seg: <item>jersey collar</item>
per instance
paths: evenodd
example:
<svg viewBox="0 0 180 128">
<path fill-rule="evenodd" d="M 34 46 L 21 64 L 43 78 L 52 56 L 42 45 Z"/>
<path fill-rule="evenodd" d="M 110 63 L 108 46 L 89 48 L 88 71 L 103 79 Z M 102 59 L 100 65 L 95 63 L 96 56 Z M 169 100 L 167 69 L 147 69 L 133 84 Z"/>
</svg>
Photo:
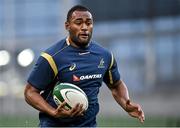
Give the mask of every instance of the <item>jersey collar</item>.
<svg viewBox="0 0 180 128">
<path fill-rule="evenodd" d="M 66 39 L 66 43 L 69 47 L 70 43 L 68 38 L 69 38 L 68 36 Z"/>
</svg>

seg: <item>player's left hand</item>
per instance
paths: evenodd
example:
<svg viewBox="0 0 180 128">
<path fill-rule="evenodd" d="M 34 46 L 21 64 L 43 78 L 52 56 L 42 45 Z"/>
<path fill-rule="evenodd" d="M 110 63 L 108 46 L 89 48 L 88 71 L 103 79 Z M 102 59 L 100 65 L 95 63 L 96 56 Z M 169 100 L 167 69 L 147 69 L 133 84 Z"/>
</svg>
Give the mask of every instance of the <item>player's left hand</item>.
<svg viewBox="0 0 180 128">
<path fill-rule="evenodd" d="M 130 116 L 134 117 L 139 119 L 141 123 L 143 123 L 145 119 L 145 116 L 143 111 L 140 105 L 132 102 L 129 100 L 128 100 L 126 104 L 126 110 Z"/>
</svg>

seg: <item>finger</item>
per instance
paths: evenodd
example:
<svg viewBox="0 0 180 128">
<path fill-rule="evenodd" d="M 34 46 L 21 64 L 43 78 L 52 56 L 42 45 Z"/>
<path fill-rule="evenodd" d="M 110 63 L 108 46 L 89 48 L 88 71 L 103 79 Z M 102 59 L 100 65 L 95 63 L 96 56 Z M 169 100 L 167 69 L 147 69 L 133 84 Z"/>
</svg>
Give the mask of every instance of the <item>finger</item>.
<svg viewBox="0 0 180 128">
<path fill-rule="evenodd" d="M 144 112 L 141 110 L 138 115 L 139 115 L 138 119 L 139 119 L 141 123 L 143 123 L 145 119 Z"/>
<path fill-rule="evenodd" d="M 140 111 L 137 118 L 140 120 L 141 124 L 143 122 L 143 118 L 141 114 L 142 114 Z"/>
<path fill-rule="evenodd" d="M 78 103 L 75 107 L 71 109 L 71 116 L 75 116 L 80 110 L 80 104 Z"/>
<path fill-rule="evenodd" d="M 61 105 L 61 107 L 64 107 L 66 105 L 66 101 L 63 101 Z"/>
<path fill-rule="evenodd" d="M 144 122 L 142 118 L 142 117 L 137 118 L 139 119 L 142 124 Z"/>
<path fill-rule="evenodd" d="M 141 123 L 143 123 L 145 119 L 144 118 L 143 116 L 140 116 L 139 119 Z"/>
<path fill-rule="evenodd" d="M 135 111 L 130 111 L 132 112 L 128 112 L 130 116 L 131 115 L 132 117 L 139 118 L 141 116 L 141 112 Z"/>
<path fill-rule="evenodd" d="M 142 115 L 141 115 L 143 123 L 145 120 L 145 116 L 143 110 L 142 112 Z"/>
<path fill-rule="evenodd" d="M 84 114 L 82 113 L 86 110 L 83 109 L 83 104 L 80 105 L 80 110 L 77 115 L 79 115 L 83 116 Z"/>
<path fill-rule="evenodd" d="M 59 105 L 57 109 L 60 110 L 65 107 L 66 103 L 65 101 L 63 102 Z"/>
<path fill-rule="evenodd" d="M 83 116 L 84 114 L 82 113 L 86 110 L 83 109 L 83 104 L 78 104 L 77 108 L 76 108 L 74 112 L 73 110 L 72 116 Z"/>
</svg>

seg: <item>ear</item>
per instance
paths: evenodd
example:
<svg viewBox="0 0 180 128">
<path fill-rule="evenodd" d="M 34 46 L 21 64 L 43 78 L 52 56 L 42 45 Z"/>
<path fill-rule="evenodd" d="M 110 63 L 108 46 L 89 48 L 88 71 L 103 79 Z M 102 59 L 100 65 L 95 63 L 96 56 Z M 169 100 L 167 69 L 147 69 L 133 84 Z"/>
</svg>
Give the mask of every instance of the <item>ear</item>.
<svg viewBox="0 0 180 128">
<path fill-rule="evenodd" d="M 68 30 L 69 32 L 70 26 L 68 20 L 67 22 L 66 20 L 65 25 L 66 30 Z"/>
</svg>

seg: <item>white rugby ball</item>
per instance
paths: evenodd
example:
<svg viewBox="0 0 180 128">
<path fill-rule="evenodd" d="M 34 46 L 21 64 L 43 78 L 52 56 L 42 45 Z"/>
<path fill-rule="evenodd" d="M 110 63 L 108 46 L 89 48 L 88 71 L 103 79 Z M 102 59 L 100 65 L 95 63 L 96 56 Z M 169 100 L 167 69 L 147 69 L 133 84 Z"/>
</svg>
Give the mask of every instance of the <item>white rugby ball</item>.
<svg viewBox="0 0 180 128">
<path fill-rule="evenodd" d="M 53 98 L 57 106 L 61 104 L 61 103 L 65 101 L 66 103 L 65 108 L 69 110 L 70 109 L 76 106 L 78 103 L 83 104 L 83 109 L 86 110 L 87 110 L 88 106 L 88 100 L 86 95 L 84 91 L 77 86 L 73 84 L 69 83 L 60 83 L 56 85 L 53 90 Z"/>
</svg>

